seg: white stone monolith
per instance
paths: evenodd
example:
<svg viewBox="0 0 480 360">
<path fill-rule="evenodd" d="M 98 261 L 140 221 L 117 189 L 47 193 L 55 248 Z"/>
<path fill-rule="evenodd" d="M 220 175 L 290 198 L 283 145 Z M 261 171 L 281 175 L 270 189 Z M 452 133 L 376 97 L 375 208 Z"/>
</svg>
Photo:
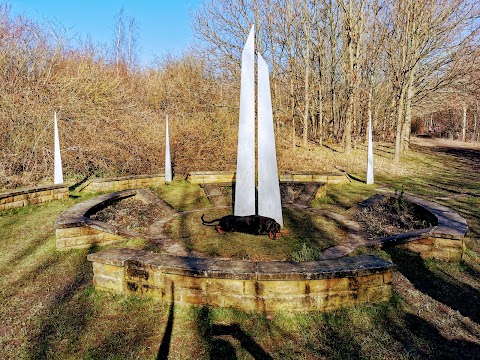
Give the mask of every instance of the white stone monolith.
<svg viewBox="0 0 480 360">
<path fill-rule="evenodd" d="M 254 27 L 252 27 L 242 52 L 241 79 L 239 125 L 237 156 L 237 162 L 235 186 L 235 196 L 234 215 L 241 216 L 251 215 L 255 214 L 255 101 L 254 90 L 255 82 L 254 59 Z"/>
<path fill-rule="evenodd" d="M 172 181 L 172 171 L 171 162 L 170 149 L 169 134 L 168 113 L 166 116 L 166 130 L 165 161 L 165 182 L 169 183 L 170 182 Z"/>
<path fill-rule="evenodd" d="M 64 184 L 63 175 L 60 147 L 58 129 L 57 121 L 56 112 L 54 112 L 54 184 Z"/>
<path fill-rule="evenodd" d="M 374 182 L 374 166 L 373 153 L 372 132 L 372 128 L 371 119 L 369 119 L 368 124 L 368 141 L 367 162 L 367 178 L 366 183 L 369 184 L 373 184 Z"/>
<path fill-rule="evenodd" d="M 280 192 L 277 163 L 274 133 L 270 86 L 268 65 L 260 54 L 258 54 L 258 152 L 258 215 L 269 217 L 275 219 L 283 228 L 283 221 Z"/>
</svg>

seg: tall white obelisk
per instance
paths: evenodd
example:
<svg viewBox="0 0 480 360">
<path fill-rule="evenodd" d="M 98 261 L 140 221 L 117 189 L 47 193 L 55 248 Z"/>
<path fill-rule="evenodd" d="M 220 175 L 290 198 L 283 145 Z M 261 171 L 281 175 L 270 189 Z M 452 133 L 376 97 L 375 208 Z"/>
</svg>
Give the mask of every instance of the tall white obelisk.
<svg viewBox="0 0 480 360">
<path fill-rule="evenodd" d="M 58 130 L 56 112 L 54 112 L 54 184 L 64 184 L 63 175 L 60 147 Z"/>
<path fill-rule="evenodd" d="M 280 192 L 276 154 L 271 100 L 271 96 L 268 65 L 260 54 L 258 54 L 258 215 L 269 217 L 275 219 L 283 228 L 283 221 Z"/>
<path fill-rule="evenodd" d="M 165 182 L 169 183 L 170 182 L 172 181 L 172 171 L 171 162 L 170 149 L 169 134 L 168 113 L 166 116 L 166 133 L 165 154 Z"/>
<path fill-rule="evenodd" d="M 255 104 L 254 89 L 255 83 L 254 60 L 254 27 L 252 27 L 242 52 L 241 82 L 240 101 L 239 128 L 237 154 L 237 163 L 235 187 L 235 196 L 234 215 L 241 216 L 251 215 L 255 214 Z"/>
<path fill-rule="evenodd" d="M 368 124 L 368 141 L 367 162 L 367 178 L 366 183 L 369 184 L 373 184 L 374 182 L 374 169 L 373 154 L 372 133 L 372 128 L 371 119 L 369 119 Z"/>
</svg>

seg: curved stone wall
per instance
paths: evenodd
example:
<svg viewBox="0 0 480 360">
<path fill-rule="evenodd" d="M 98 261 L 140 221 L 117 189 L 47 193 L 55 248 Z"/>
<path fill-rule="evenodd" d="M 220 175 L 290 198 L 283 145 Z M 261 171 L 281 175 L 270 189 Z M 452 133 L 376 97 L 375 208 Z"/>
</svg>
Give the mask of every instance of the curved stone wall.
<svg viewBox="0 0 480 360">
<path fill-rule="evenodd" d="M 83 248 L 88 247 L 94 244 L 102 246 L 130 238 L 138 237 L 141 235 L 134 232 L 111 225 L 101 221 L 91 219 L 89 215 L 107 206 L 112 202 L 131 197 L 135 197 L 145 202 L 152 202 L 153 194 L 145 189 L 133 189 L 101 195 L 95 198 L 80 203 L 68 209 L 59 216 L 55 222 L 56 240 L 56 246 L 57 250 L 65 250 L 75 248 Z"/>
<path fill-rule="evenodd" d="M 345 173 L 337 172 L 323 172 L 319 173 L 313 172 L 286 172 L 279 174 L 279 182 L 297 182 L 306 183 L 310 182 L 321 183 L 346 183 L 350 181 Z M 188 181 L 194 184 L 207 184 L 230 183 L 235 181 L 235 171 L 203 171 L 201 172 L 190 172 L 187 177 Z"/>
<path fill-rule="evenodd" d="M 430 227 L 407 232 L 378 239 L 376 244 L 380 247 L 393 246 L 400 246 L 419 254 L 423 258 L 432 258 L 450 261 L 458 261 L 462 259 L 465 249 L 464 238 L 468 230 L 467 221 L 458 214 L 445 206 L 407 194 L 402 194 L 406 200 L 420 208 L 434 225 Z M 377 201 L 382 201 L 384 197 L 393 195 L 395 193 L 388 191 L 384 191 L 385 195 L 378 194 L 361 203 L 360 207 L 370 206 Z"/>
<path fill-rule="evenodd" d="M 29 205 L 42 203 L 60 199 L 67 198 L 69 194 L 67 185 L 62 184 L 60 185 L 53 185 L 41 186 L 29 188 L 12 190 L 0 193 L 0 211 L 7 210 L 13 208 L 21 207 Z"/>
<path fill-rule="evenodd" d="M 391 295 L 391 280 L 395 264 L 379 258 L 367 255 L 330 260 L 295 263 L 283 261 L 258 262 L 224 259 L 183 257 L 157 254 L 145 251 L 129 249 L 111 249 L 88 255 L 88 260 L 93 263 L 94 279 L 94 286 L 98 289 L 127 294 L 141 294 L 180 304 L 199 304 L 220 307 L 234 307 L 245 311 L 270 312 L 281 310 L 292 311 L 331 310 L 363 303 L 375 303 L 388 300 Z"/>
<path fill-rule="evenodd" d="M 145 295 L 180 304 L 198 304 L 221 307 L 235 307 L 246 311 L 269 312 L 281 310 L 293 311 L 330 310 L 362 303 L 386 301 L 391 297 L 391 279 L 395 264 L 370 255 L 345 257 L 328 260 L 305 262 L 272 261 L 268 262 L 212 258 L 185 257 L 161 254 L 133 249 L 110 249 L 88 255 L 88 260 L 93 263 L 94 285 L 98 289 L 120 293 Z M 408 195 L 407 200 L 422 208 L 434 219 L 435 226 L 378 240 L 376 245 L 383 246 L 392 245 L 405 246 L 425 257 L 433 257 L 450 260 L 461 258 L 464 249 L 463 238 L 468 228 L 464 219 L 446 207 Z M 107 224 L 89 219 L 88 215 L 112 201 L 131 196 L 142 196 L 146 198 L 153 195 L 149 190 L 128 190 L 101 196 L 74 206 L 59 217 L 56 224 L 57 238 L 57 248 L 84 247 L 92 243 L 106 244 L 129 235 Z M 381 201 L 382 195 L 376 195 L 359 206 L 368 206 L 377 201 Z"/>
<path fill-rule="evenodd" d="M 93 193 L 96 192 L 119 191 L 130 189 L 153 187 L 158 187 L 165 184 L 165 178 L 164 174 L 154 174 L 152 175 L 135 175 L 112 178 L 97 178 L 89 180 L 84 183 L 76 189 L 77 191 Z"/>
</svg>

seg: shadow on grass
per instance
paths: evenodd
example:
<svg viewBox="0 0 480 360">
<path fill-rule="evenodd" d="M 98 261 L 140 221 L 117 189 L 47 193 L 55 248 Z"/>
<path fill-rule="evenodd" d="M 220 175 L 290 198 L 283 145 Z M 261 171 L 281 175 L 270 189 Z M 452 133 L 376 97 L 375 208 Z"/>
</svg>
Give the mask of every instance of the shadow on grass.
<svg viewBox="0 0 480 360">
<path fill-rule="evenodd" d="M 29 358 L 34 359 L 44 359 L 51 358 L 56 351 L 54 343 L 61 341 L 65 341 L 71 345 L 76 343 L 80 338 L 87 324 L 87 321 L 93 310 L 92 305 L 88 298 L 75 296 L 90 283 L 92 279 L 90 265 L 86 259 L 78 266 L 74 278 L 63 287 L 62 291 L 57 294 L 41 316 L 39 329 L 28 341 Z M 54 263 L 48 262 L 47 267 L 54 266 Z M 59 263 L 59 258 L 55 263 Z M 91 252 L 95 252 L 93 248 Z"/>
<path fill-rule="evenodd" d="M 15 254 L 13 258 L 9 259 L 6 263 L 8 263 L 8 268 L 13 269 L 33 254 L 51 238 L 51 234 L 47 234 L 49 233 L 37 237 L 33 240 L 24 248 L 22 250 Z M 5 256 L 7 255 L 2 255 Z"/>
<path fill-rule="evenodd" d="M 175 299 L 174 294 L 174 285 L 172 282 L 171 287 L 171 303 L 169 309 L 169 313 L 167 322 L 164 333 L 157 355 L 156 360 L 167 360 L 169 356 L 171 342 L 173 329 L 174 319 L 174 313 L 175 309 L 174 300 Z"/>
<path fill-rule="evenodd" d="M 413 314 L 406 313 L 402 319 L 402 327 L 392 326 L 386 327 L 386 329 L 394 339 L 398 341 L 403 347 L 406 353 L 415 358 L 427 359 L 456 359 L 460 360 L 469 359 L 478 359 L 480 354 L 480 346 L 474 343 L 462 340 L 453 339 L 455 340 L 448 339 L 441 335 L 437 329 L 423 319 Z"/>
<path fill-rule="evenodd" d="M 420 291 L 441 302 L 455 310 L 459 311 L 463 316 L 467 316 L 475 322 L 480 323 L 480 308 L 478 305 L 480 302 L 480 295 L 479 291 L 466 284 L 462 283 L 455 279 L 451 279 L 447 274 L 433 271 L 426 266 L 422 258 L 416 254 L 406 250 L 392 248 L 392 249 L 385 250 L 391 255 L 392 260 L 397 266 L 399 271 L 408 278 L 411 283 Z"/>
<path fill-rule="evenodd" d="M 351 359 L 478 359 L 480 345 L 465 340 L 451 339 L 446 338 L 426 320 L 404 311 L 402 303 L 394 299 L 388 303 L 347 308 L 327 313 L 314 313 L 309 316 L 308 322 L 303 322 L 302 338 L 295 341 L 294 345 L 296 349 L 301 349 L 304 358 L 336 359 L 340 360 Z M 275 327 L 274 332 L 285 341 L 291 341 L 290 334 Z M 365 324 L 368 324 L 369 331 L 365 333 Z"/>
<path fill-rule="evenodd" d="M 320 251 L 322 251 L 335 244 L 335 239 L 326 231 L 316 225 L 314 221 L 315 215 L 304 211 L 298 211 L 293 207 L 283 207 L 283 214 L 285 226 L 290 230 L 290 234 L 294 235 L 295 237 L 299 239 L 298 244 L 301 245 L 304 243 L 308 246 L 318 247 Z"/>
<path fill-rule="evenodd" d="M 206 341 L 209 352 L 209 359 L 237 359 L 236 348 L 231 342 L 224 338 L 220 338 L 223 336 L 230 337 L 238 341 L 241 347 L 247 351 L 249 355 L 256 359 L 261 359 L 266 360 L 273 359 L 255 340 L 244 331 L 242 329 L 240 325 L 236 323 L 232 324 L 215 324 L 212 322 L 212 318 L 210 310 L 208 307 L 201 307 L 197 313 L 197 323 L 199 335 Z"/>
</svg>

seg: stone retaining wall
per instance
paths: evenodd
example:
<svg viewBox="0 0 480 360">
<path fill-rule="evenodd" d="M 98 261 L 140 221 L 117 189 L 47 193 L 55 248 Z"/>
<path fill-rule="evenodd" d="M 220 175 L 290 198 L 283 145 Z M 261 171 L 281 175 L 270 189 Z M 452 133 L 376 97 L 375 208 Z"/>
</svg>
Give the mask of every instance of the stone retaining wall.
<svg viewBox="0 0 480 360">
<path fill-rule="evenodd" d="M 331 183 L 345 183 L 350 181 L 344 173 L 336 172 L 325 172 L 321 173 L 309 172 L 286 172 L 279 175 L 279 182 L 299 182 L 304 183 L 308 182 Z M 202 172 L 190 172 L 187 177 L 187 180 L 194 184 L 204 184 L 227 183 L 231 183 L 235 181 L 235 172 L 231 171 L 204 171 Z"/>
<path fill-rule="evenodd" d="M 391 280 L 395 264 L 373 256 L 344 257 L 340 259 L 297 263 L 283 261 L 261 262 L 208 258 L 196 258 L 162 255 L 140 250 L 126 249 L 111 249 L 88 255 L 88 260 L 93 263 L 94 281 L 95 288 L 119 293 L 145 295 L 180 304 L 199 304 L 220 307 L 233 307 L 246 311 L 269 312 L 281 310 L 291 311 L 328 310 L 365 303 L 375 303 L 388 300 L 391 295 Z"/>
<path fill-rule="evenodd" d="M 426 228 L 411 231 L 378 239 L 378 243 L 380 247 L 393 246 L 398 246 L 406 248 L 418 254 L 423 258 L 432 258 L 449 261 L 459 261 L 462 259 L 465 249 L 464 237 L 469 229 L 466 220 L 458 214 L 450 209 L 437 203 L 415 197 L 404 193 L 403 197 L 408 201 L 429 213 L 428 219 L 433 221 L 433 226 Z M 376 201 L 382 201 L 385 195 L 377 195 L 364 202 L 361 206 L 369 206 Z M 389 195 L 394 195 L 390 192 L 385 192 Z"/>
<path fill-rule="evenodd" d="M 1 193 L 0 194 L 0 211 L 7 210 L 13 208 L 21 207 L 33 204 L 37 204 L 65 198 L 68 198 L 69 193 L 67 185 L 62 184 L 60 185 L 52 185 L 21 189 L 17 189 Z"/>
<path fill-rule="evenodd" d="M 231 183 L 235 181 L 235 171 L 202 171 L 200 172 L 190 172 L 187 177 L 188 181 L 193 184 L 208 184 L 227 183 Z"/>
<path fill-rule="evenodd" d="M 164 174 L 155 174 L 151 175 L 136 175 L 113 178 L 98 178 L 89 180 L 80 186 L 76 191 L 88 192 L 90 193 L 99 192 L 118 191 L 139 188 L 158 187 L 165 184 L 165 178 Z"/>
<path fill-rule="evenodd" d="M 75 248 L 83 248 L 88 247 L 94 244 L 101 246 L 124 240 L 128 238 L 139 236 L 139 235 L 127 230 L 118 228 L 110 224 L 88 218 L 91 214 L 112 202 L 137 195 L 142 190 L 127 190 L 125 191 L 112 193 L 103 195 L 87 201 L 77 204 L 63 212 L 55 222 L 56 240 L 56 246 L 57 250 L 65 250 Z"/>
</svg>

